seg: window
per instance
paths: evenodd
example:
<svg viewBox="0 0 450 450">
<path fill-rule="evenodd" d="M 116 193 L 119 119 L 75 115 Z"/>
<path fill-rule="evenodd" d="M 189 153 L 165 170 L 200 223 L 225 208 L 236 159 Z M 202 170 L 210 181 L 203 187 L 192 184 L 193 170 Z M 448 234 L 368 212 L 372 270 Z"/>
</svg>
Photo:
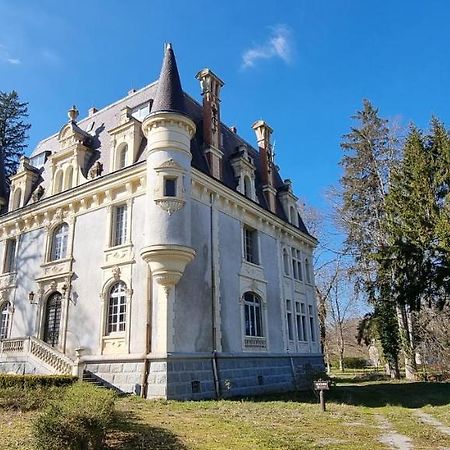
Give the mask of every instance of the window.
<svg viewBox="0 0 450 450">
<path fill-rule="evenodd" d="M 0 311 L 0 340 L 2 339 L 6 339 L 8 336 L 9 327 L 10 319 L 10 302 L 6 302 L 1 306 Z"/>
<path fill-rule="evenodd" d="M 259 264 L 258 252 L 257 231 L 246 226 L 244 226 L 243 230 L 244 252 L 244 259 L 250 263 Z"/>
<path fill-rule="evenodd" d="M 301 262 L 301 254 L 300 250 L 293 248 L 291 249 L 292 259 L 292 265 L 294 278 L 297 280 L 302 281 L 303 279 L 302 267 Z"/>
<path fill-rule="evenodd" d="M 22 195 L 21 190 L 19 187 L 14 193 L 13 202 L 13 209 L 17 209 L 20 208 L 21 204 L 21 199 Z"/>
<path fill-rule="evenodd" d="M 292 303 L 292 301 L 290 300 L 286 300 L 286 316 L 287 324 L 288 338 L 290 341 L 294 341 L 293 324 Z"/>
<path fill-rule="evenodd" d="M 307 283 L 311 283 L 311 266 L 308 258 L 306 258 L 305 261 L 305 267 L 306 281 Z"/>
<path fill-rule="evenodd" d="M 50 259 L 53 261 L 65 258 L 67 253 L 68 229 L 68 224 L 63 223 L 54 230 L 52 239 Z"/>
<path fill-rule="evenodd" d="M 5 251 L 6 251 L 4 263 L 4 268 L 3 272 L 6 273 L 15 271 L 16 261 L 16 239 L 8 239 L 6 242 L 6 247 Z"/>
<path fill-rule="evenodd" d="M 288 251 L 285 249 L 283 249 L 283 258 L 284 274 L 288 276 L 289 276 L 289 258 Z"/>
<path fill-rule="evenodd" d="M 123 168 L 127 165 L 127 161 L 128 147 L 125 143 L 118 151 L 118 160 L 117 169 L 119 169 Z"/>
<path fill-rule="evenodd" d="M 290 220 L 291 224 L 296 225 L 297 225 L 297 212 L 293 206 L 291 206 L 290 209 Z"/>
<path fill-rule="evenodd" d="M 306 341 L 307 339 L 306 320 L 306 312 L 305 305 L 304 303 L 296 302 L 295 305 L 297 336 L 298 341 Z"/>
<path fill-rule="evenodd" d="M 66 190 L 71 188 L 72 187 L 73 177 L 73 168 L 70 164 L 70 166 L 68 166 L 65 172 L 64 179 L 64 189 Z"/>
<path fill-rule="evenodd" d="M 44 328 L 44 333 L 43 340 L 47 343 L 53 347 L 57 345 L 59 341 L 59 337 L 61 317 L 61 309 L 62 297 L 59 292 L 56 292 L 48 298 L 46 306 Z"/>
<path fill-rule="evenodd" d="M 175 178 L 165 178 L 164 181 L 164 196 L 172 197 L 176 197 L 177 195 L 177 188 L 176 190 L 177 179 Z"/>
<path fill-rule="evenodd" d="M 244 293 L 245 331 L 246 336 L 259 337 L 263 337 L 262 322 L 261 301 L 259 297 L 255 293 L 251 292 Z"/>
<path fill-rule="evenodd" d="M 244 195 L 249 198 L 252 198 L 252 193 L 250 177 L 246 176 L 244 178 Z"/>
<path fill-rule="evenodd" d="M 55 176 L 54 185 L 54 192 L 55 194 L 61 192 L 63 188 L 63 174 L 62 170 L 58 170 Z"/>
<path fill-rule="evenodd" d="M 125 244 L 127 239 L 127 205 L 121 205 L 114 208 L 113 217 L 113 224 L 111 245 L 116 246 Z"/>
<path fill-rule="evenodd" d="M 106 334 L 110 335 L 109 334 L 117 332 L 124 332 L 126 323 L 126 285 L 122 282 L 117 282 L 110 290 L 108 306 L 108 313 L 106 327 Z"/>
<path fill-rule="evenodd" d="M 311 341 L 315 342 L 314 341 L 316 340 L 315 335 L 314 317 L 313 313 L 313 309 L 312 305 L 308 305 L 309 316 L 310 330 Z"/>
</svg>

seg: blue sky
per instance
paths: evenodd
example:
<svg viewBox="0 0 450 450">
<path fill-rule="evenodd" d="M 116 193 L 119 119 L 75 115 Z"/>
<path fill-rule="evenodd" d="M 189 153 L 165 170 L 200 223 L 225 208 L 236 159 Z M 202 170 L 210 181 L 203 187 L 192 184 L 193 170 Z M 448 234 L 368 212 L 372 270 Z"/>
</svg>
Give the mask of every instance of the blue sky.
<svg viewBox="0 0 450 450">
<path fill-rule="evenodd" d="M 296 193 L 313 205 L 324 206 L 323 192 L 339 178 L 340 141 L 351 125 L 350 116 L 361 106 L 363 97 L 370 99 L 385 117 L 394 118 L 406 126 L 411 121 L 426 128 L 432 113 L 448 124 L 450 111 L 449 91 L 450 83 L 450 2 L 433 0 L 385 1 L 290 0 L 284 1 L 166 1 L 52 1 L 0 0 L 0 91 L 17 90 L 23 100 L 29 102 L 31 129 L 29 142 L 31 151 L 39 140 L 57 131 L 67 121 L 67 109 L 75 103 L 84 117 L 91 106 L 102 107 L 124 96 L 130 88 L 139 88 L 155 80 L 159 73 L 164 42 L 173 42 L 184 90 L 200 100 L 200 89 L 194 77 L 199 69 L 208 66 L 226 82 L 222 92 L 222 119 L 228 126 L 237 125 L 239 134 L 252 143 L 256 143 L 250 124 L 263 117 L 274 129 L 276 159 L 284 178 L 292 178 Z"/>
</svg>

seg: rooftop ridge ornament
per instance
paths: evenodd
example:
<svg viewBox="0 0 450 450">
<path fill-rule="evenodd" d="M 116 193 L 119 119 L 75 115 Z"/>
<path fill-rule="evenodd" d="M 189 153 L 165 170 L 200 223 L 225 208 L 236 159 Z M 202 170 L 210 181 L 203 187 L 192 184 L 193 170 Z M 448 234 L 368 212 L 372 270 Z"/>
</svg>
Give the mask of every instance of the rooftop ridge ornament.
<svg viewBox="0 0 450 450">
<path fill-rule="evenodd" d="M 79 115 L 79 112 L 75 104 L 68 110 L 68 114 L 69 122 L 76 123 L 76 121 Z"/>
</svg>

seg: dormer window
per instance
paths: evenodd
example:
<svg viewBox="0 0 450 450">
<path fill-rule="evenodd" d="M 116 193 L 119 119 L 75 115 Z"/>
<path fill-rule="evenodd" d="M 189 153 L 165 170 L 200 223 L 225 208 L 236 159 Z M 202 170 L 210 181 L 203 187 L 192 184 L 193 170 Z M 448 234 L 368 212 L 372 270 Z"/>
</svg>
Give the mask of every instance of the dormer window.
<svg viewBox="0 0 450 450">
<path fill-rule="evenodd" d="M 118 157 L 117 165 L 117 169 L 119 169 L 123 168 L 127 165 L 128 145 L 126 144 L 122 144 L 119 148 L 117 157 Z"/>
<path fill-rule="evenodd" d="M 237 150 L 235 156 L 230 160 L 234 171 L 235 177 L 237 178 L 238 182 L 237 190 L 248 198 L 252 200 L 256 201 L 255 184 L 255 169 L 253 158 L 249 154 L 246 145 L 241 145 Z"/>
<path fill-rule="evenodd" d="M 22 192 L 20 188 L 19 188 L 14 192 L 13 203 L 13 209 L 17 209 L 21 207 L 22 197 Z"/>
</svg>

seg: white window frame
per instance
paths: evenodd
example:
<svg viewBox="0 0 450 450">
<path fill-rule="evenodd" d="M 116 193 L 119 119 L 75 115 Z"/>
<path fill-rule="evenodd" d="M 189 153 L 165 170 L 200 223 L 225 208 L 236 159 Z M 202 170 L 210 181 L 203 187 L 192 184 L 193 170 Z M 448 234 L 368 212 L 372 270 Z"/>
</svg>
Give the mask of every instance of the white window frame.
<svg viewBox="0 0 450 450">
<path fill-rule="evenodd" d="M 244 261 L 251 264 L 260 265 L 259 237 L 258 230 L 249 226 L 244 223 L 242 230 L 242 239 L 243 257 Z M 249 241 L 249 236 L 252 238 Z"/>
<path fill-rule="evenodd" d="M 16 271 L 17 247 L 17 238 L 10 238 L 5 241 L 5 249 L 3 269 L 3 273 L 11 273 Z"/>
<path fill-rule="evenodd" d="M 66 259 L 68 254 L 69 248 L 69 235 L 70 229 L 69 225 L 65 222 L 61 222 L 52 230 L 50 240 L 49 252 L 48 257 L 48 261 L 57 261 L 61 260 Z M 63 230 L 62 229 L 66 230 L 62 234 L 59 242 L 57 242 L 59 230 Z"/>
<path fill-rule="evenodd" d="M 249 291 L 244 294 L 243 298 L 244 310 L 244 316 L 245 336 L 248 337 L 264 338 L 265 336 L 262 299 L 259 295 L 253 292 Z M 254 298 L 249 299 L 250 295 Z M 247 316 L 248 318 L 248 326 L 247 323 Z"/>
<path fill-rule="evenodd" d="M 125 335 L 127 328 L 128 301 L 127 296 L 127 287 L 124 281 L 120 280 L 110 286 L 108 293 L 108 301 L 106 307 L 106 317 L 104 335 L 105 336 Z M 115 307 L 115 311 L 111 312 L 111 307 Z"/>
<path fill-rule="evenodd" d="M 113 247 L 125 245 L 129 242 L 129 228 L 130 224 L 129 217 L 129 205 L 125 203 L 113 205 L 111 213 L 111 222 L 110 241 L 109 246 Z M 120 212 L 121 218 L 120 224 L 118 220 Z"/>
<path fill-rule="evenodd" d="M 302 260 L 301 251 L 294 247 L 291 247 L 291 255 L 293 278 L 297 281 L 303 282 L 303 273 Z"/>
<path fill-rule="evenodd" d="M 0 306 L 0 340 L 7 339 L 9 335 L 11 323 L 11 305 L 9 301 L 5 301 L 7 302 L 3 302 Z"/>
</svg>

